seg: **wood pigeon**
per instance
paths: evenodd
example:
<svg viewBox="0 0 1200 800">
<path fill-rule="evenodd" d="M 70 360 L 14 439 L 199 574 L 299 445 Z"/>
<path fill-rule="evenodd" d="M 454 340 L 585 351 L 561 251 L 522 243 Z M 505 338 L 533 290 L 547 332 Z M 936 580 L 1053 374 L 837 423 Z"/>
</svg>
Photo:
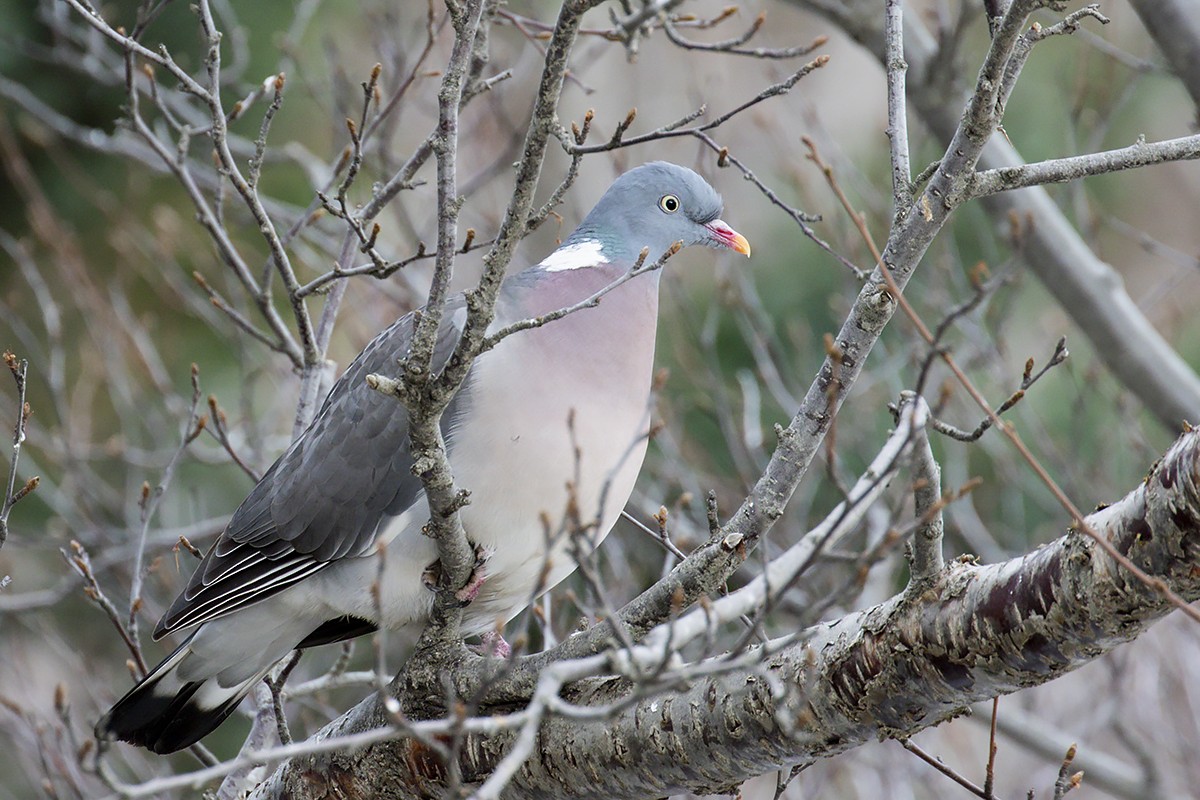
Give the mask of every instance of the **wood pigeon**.
<svg viewBox="0 0 1200 800">
<path fill-rule="evenodd" d="M 435 542 L 421 533 L 429 509 L 409 451 L 407 415 L 398 401 L 367 386 L 368 374 L 391 374 L 408 349 L 414 324 L 410 313 L 379 334 L 338 379 L 313 421 L 255 486 L 156 627 L 153 638 L 192 627 L 192 635 L 100 719 L 96 733 L 167 753 L 189 746 L 217 727 L 275 663 L 294 649 L 341 641 L 385 626 L 411 647 L 425 623 L 432 600 L 428 576 L 438 560 Z M 455 479 L 472 494 L 460 514 L 466 533 L 485 556 L 485 578 L 465 610 L 464 634 L 492 631 L 574 570 L 573 537 L 589 551 L 605 538 L 629 498 L 647 447 L 660 270 L 642 272 L 605 295 L 598 304 L 509 337 L 476 360 L 441 422 Z M 720 219 L 720 195 L 693 170 L 654 161 L 620 175 L 571 236 L 542 262 L 504 280 L 492 330 L 576 304 L 627 274 L 646 247 L 648 266 L 678 242 L 750 253 L 748 242 Z M 460 294 L 447 305 L 435 357 L 439 369 L 460 337 L 467 310 Z M 370 588 L 380 575 L 379 542 L 387 542 L 378 603 Z"/>
</svg>

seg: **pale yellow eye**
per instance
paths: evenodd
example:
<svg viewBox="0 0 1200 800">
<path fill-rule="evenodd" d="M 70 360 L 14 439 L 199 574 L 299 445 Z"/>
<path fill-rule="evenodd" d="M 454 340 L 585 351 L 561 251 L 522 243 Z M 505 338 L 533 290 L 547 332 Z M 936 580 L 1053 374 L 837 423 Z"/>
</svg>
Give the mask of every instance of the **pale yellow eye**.
<svg viewBox="0 0 1200 800">
<path fill-rule="evenodd" d="M 668 213 L 675 213 L 680 207 L 680 201 L 678 197 L 671 194 L 669 194 L 662 197 L 659 202 L 659 205 L 662 210 Z"/>
</svg>

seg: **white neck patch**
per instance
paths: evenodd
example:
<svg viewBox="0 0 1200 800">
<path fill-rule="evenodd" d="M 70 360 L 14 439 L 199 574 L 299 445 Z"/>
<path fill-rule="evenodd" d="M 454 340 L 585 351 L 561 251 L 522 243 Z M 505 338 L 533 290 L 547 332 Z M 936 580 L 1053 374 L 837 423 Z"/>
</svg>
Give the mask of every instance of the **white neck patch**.
<svg viewBox="0 0 1200 800">
<path fill-rule="evenodd" d="M 597 266 L 596 265 L 609 263 L 609 259 L 604 256 L 602 246 L 599 241 L 593 239 L 579 242 L 558 248 L 537 265 L 549 272 L 564 271 Z"/>
</svg>

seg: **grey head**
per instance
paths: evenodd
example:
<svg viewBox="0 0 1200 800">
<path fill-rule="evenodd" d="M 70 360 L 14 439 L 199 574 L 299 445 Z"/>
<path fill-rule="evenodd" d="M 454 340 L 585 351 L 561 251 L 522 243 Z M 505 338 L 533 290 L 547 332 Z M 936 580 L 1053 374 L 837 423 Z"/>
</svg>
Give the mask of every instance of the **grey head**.
<svg viewBox="0 0 1200 800">
<path fill-rule="evenodd" d="M 746 255 L 751 254 L 747 241 L 719 218 L 722 208 L 721 196 L 699 175 L 686 167 L 660 161 L 647 163 L 626 172 L 615 181 L 563 246 L 597 243 L 603 256 L 613 262 L 634 262 L 643 248 L 649 248 L 646 264 L 653 263 L 677 241 L 685 247 L 698 244 L 716 248 L 727 248 Z"/>
</svg>

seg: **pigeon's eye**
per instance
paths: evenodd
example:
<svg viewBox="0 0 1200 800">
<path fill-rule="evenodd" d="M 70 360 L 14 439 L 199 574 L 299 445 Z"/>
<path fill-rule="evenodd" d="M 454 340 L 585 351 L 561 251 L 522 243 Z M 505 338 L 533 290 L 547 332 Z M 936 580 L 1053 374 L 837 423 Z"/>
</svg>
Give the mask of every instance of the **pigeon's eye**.
<svg viewBox="0 0 1200 800">
<path fill-rule="evenodd" d="M 675 213 L 680 207 L 679 197 L 669 194 L 662 197 L 659 202 L 659 205 L 662 210 L 668 213 Z"/>
</svg>

